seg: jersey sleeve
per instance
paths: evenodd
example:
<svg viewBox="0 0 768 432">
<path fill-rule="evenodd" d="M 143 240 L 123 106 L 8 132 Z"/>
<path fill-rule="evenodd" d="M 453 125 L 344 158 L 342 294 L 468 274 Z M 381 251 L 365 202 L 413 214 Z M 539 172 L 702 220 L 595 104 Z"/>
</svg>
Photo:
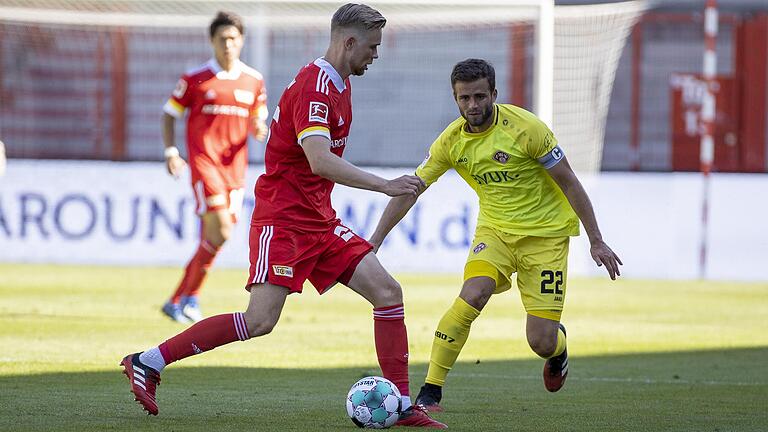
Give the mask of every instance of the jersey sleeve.
<svg viewBox="0 0 768 432">
<path fill-rule="evenodd" d="M 263 80 L 258 80 L 255 102 L 251 110 L 251 116 L 259 119 L 265 122 L 268 116 L 267 99 L 267 95 L 265 86 Z"/>
<path fill-rule="evenodd" d="M 180 118 L 184 115 L 184 111 L 191 105 L 191 96 L 192 92 L 190 88 L 190 83 L 188 77 L 185 75 L 179 79 L 170 97 L 165 104 L 162 111 L 175 118 Z"/>
<path fill-rule="evenodd" d="M 538 160 L 542 164 L 544 168 L 549 169 L 556 165 L 564 157 L 564 153 L 553 133 L 545 123 L 538 119 L 533 124 L 530 131 L 526 149 L 527 153 L 533 158 Z"/>
<path fill-rule="evenodd" d="M 434 141 L 429 150 L 429 153 L 421 164 L 416 170 L 416 175 L 422 179 L 428 186 L 438 180 L 448 169 L 452 167 L 450 157 L 448 156 L 449 140 L 445 132 Z"/>
<path fill-rule="evenodd" d="M 331 140 L 329 120 L 331 103 L 329 96 L 321 92 L 305 89 L 303 89 L 294 107 L 292 115 L 297 137 L 297 141 L 300 145 L 302 140 L 311 136 L 323 136 Z"/>
</svg>

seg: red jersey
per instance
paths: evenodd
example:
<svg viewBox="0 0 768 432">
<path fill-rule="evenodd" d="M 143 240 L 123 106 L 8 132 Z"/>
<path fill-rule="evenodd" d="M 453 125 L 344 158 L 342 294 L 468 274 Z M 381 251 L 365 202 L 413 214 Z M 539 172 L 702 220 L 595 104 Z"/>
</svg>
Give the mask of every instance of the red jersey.
<svg viewBox="0 0 768 432">
<path fill-rule="evenodd" d="M 336 214 L 331 205 L 331 192 L 334 186 L 334 182 L 314 174 L 301 146 L 302 139 L 315 135 L 326 136 L 331 142 L 331 152 L 340 157 L 344 151 L 352 120 L 351 91 L 349 80 L 343 80 L 333 66 L 320 57 L 303 68 L 285 90 L 274 113 L 266 146 L 265 163 L 265 174 L 259 177 L 255 187 L 256 203 L 252 219 L 252 225 L 296 226 L 306 230 L 324 230 L 336 222 Z"/>
<path fill-rule="evenodd" d="M 252 117 L 257 116 L 266 117 L 266 95 L 262 75 L 238 60 L 232 71 L 224 71 L 214 58 L 206 63 L 184 74 L 178 82 L 174 91 L 164 107 L 164 112 L 176 118 L 181 118 L 188 108 L 189 114 L 186 128 L 189 164 L 193 177 L 207 177 L 212 169 L 220 176 L 220 180 L 231 189 L 242 188 L 247 166 L 247 137 Z"/>
</svg>

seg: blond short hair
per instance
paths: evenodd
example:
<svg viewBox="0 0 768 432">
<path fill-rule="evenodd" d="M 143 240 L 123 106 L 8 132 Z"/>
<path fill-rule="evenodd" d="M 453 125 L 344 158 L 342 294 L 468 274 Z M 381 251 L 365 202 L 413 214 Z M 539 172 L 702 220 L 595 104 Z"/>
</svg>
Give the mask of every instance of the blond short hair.
<svg viewBox="0 0 768 432">
<path fill-rule="evenodd" d="M 382 29 L 386 24 L 386 18 L 380 12 L 373 8 L 364 4 L 359 4 L 349 3 L 342 6 L 335 12 L 331 21 L 331 31 L 341 28 L 354 28 L 362 30 L 369 30 Z"/>
</svg>

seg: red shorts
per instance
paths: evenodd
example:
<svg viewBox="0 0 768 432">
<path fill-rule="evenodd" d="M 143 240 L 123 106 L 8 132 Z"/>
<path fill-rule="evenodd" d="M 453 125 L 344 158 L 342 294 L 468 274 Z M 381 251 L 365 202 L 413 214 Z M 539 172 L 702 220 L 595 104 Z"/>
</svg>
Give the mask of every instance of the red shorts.
<svg viewBox="0 0 768 432">
<path fill-rule="evenodd" d="M 243 206 L 244 192 L 244 188 L 233 189 L 229 189 L 225 186 L 202 179 L 193 180 L 193 185 L 194 193 L 197 205 L 196 209 L 196 213 L 201 216 L 207 213 L 222 210 L 228 210 L 232 218 L 233 222 L 237 222 Z"/>
<path fill-rule="evenodd" d="M 373 249 L 372 245 L 345 226 L 339 224 L 325 231 L 311 232 L 292 227 L 274 226 L 251 226 L 249 238 L 250 252 L 250 274 L 247 289 L 253 284 L 267 283 L 287 287 L 293 294 L 302 292 L 304 281 L 308 279 L 321 295 L 337 282 L 347 284 L 360 261 Z"/>
<path fill-rule="evenodd" d="M 199 215 L 220 210 L 228 210 L 235 223 L 241 212 L 244 195 L 242 184 L 243 174 L 233 166 L 217 165 L 204 157 L 199 155 L 190 159 L 190 167 L 192 176 L 192 184 L 197 205 L 196 213 Z"/>
</svg>

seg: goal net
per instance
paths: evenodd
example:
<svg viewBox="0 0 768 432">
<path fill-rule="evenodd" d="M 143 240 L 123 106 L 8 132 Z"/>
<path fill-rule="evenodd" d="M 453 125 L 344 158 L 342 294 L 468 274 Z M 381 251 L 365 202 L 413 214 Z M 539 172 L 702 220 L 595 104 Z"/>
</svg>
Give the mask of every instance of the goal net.
<svg viewBox="0 0 768 432">
<path fill-rule="evenodd" d="M 161 160 L 160 112 L 180 74 L 212 57 L 206 29 L 217 10 L 232 10 L 245 18 L 246 41 L 241 59 L 264 73 L 269 94 L 269 107 L 273 109 L 282 91 L 300 67 L 326 52 L 330 17 L 341 1 L 246 0 L 0 0 L 0 138 L 5 142 L 10 156 L 134 160 Z M 427 1 L 383 0 L 369 2 L 388 18 L 379 58 L 362 79 L 352 78 L 355 119 L 346 156 L 358 165 L 413 166 L 420 162 L 432 140 L 458 113 L 452 98 L 449 76 L 453 64 L 469 57 L 484 58 L 495 65 L 499 102 L 517 104 L 535 112 L 548 108 L 552 114 L 551 125 L 576 170 L 599 171 L 608 105 L 617 64 L 630 29 L 646 6 L 642 1 L 586 6 L 559 6 L 554 8 L 554 49 L 547 53 L 538 42 L 537 30 L 543 11 L 538 0 Z M 550 86 L 552 100 L 538 100 L 537 86 Z M 538 56 L 552 55 L 551 69 L 536 68 Z M 257 163 L 264 156 L 256 142 L 250 158 Z M 184 134 L 177 133 L 181 149 Z"/>
</svg>

